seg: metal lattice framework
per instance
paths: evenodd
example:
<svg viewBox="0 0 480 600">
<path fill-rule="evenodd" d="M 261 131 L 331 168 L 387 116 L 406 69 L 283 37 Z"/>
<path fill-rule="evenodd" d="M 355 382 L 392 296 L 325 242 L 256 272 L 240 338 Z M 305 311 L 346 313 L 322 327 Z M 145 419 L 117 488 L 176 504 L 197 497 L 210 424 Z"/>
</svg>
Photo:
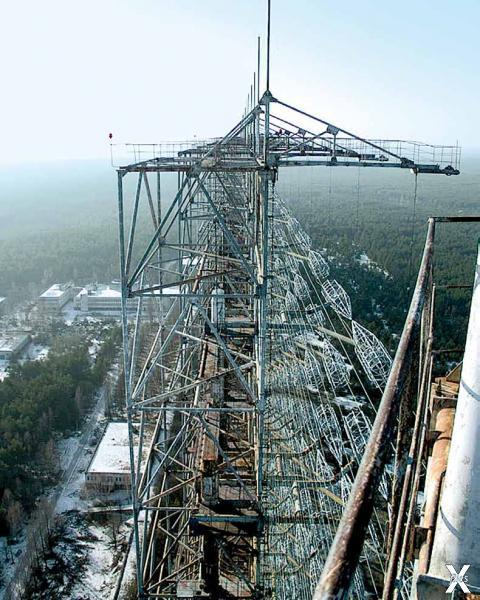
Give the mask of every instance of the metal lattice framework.
<svg viewBox="0 0 480 600">
<path fill-rule="evenodd" d="M 370 431 L 373 407 L 363 381 L 383 385 L 389 370 L 382 381 L 372 379 L 371 372 L 355 361 L 355 355 L 364 356 L 363 341 L 354 338 L 352 333 L 357 324 L 346 317 L 324 292 L 332 282 L 325 279 L 329 273 L 328 263 L 322 255 L 312 249 L 304 234 L 278 197 L 274 196 L 275 210 L 271 262 L 272 285 L 269 303 L 271 326 L 268 368 L 268 391 L 266 422 L 267 458 L 265 468 L 265 494 L 264 505 L 267 542 L 263 556 L 262 572 L 268 575 L 268 589 L 274 590 L 274 598 L 311 598 L 337 527 Z M 365 579 L 374 582 L 373 572 L 382 569 L 383 526 L 379 518 L 371 527 L 369 551 L 362 557 L 362 567 L 355 579 L 353 595 L 358 598 L 365 598 Z M 386 352 L 375 336 L 363 328 L 369 335 L 368 340 Z M 385 503 L 387 499 L 387 480 L 382 482 Z M 350 300 L 342 287 L 344 303 L 350 307 Z M 298 285 L 301 270 L 304 285 Z M 366 356 L 364 365 L 370 365 L 370 356 Z M 288 259 L 288 255 L 295 257 L 294 265 Z M 281 289 L 290 291 L 282 295 Z"/>
<path fill-rule="evenodd" d="M 376 337 L 352 319 L 351 302 L 342 285 L 330 278 L 328 260 L 312 246 L 311 240 L 274 191 L 280 167 L 308 165 L 395 167 L 448 175 L 457 173 L 457 149 L 365 140 L 276 99 L 269 92 L 267 75 L 267 91 L 223 138 L 175 145 L 128 146 L 136 161 L 118 168 L 119 227 L 126 401 L 130 443 L 134 539 L 139 598 L 311 598 L 353 482 L 375 409 L 372 397 L 384 385 L 390 364 L 388 353 Z M 354 581 L 353 596 L 364 599 L 367 588 L 375 593 L 383 563 L 384 520 L 379 513 L 369 528 L 369 540 Z M 176 178 L 175 192 L 165 194 L 165 178 Z M 134 320 L 129 310 L 132 297 L 139 300 Z M 381 485 L 386 504 L 388 481 L 385 477 Z"/>
</svg>

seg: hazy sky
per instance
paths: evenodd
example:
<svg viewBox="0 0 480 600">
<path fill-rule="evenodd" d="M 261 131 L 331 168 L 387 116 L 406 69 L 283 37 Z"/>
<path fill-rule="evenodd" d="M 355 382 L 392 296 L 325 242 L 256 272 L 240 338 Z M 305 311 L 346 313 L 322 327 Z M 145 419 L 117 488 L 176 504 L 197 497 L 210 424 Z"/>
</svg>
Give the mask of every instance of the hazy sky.
<svg viewBox="0 0 480 600">
<path fill-rule="evenodd" d="M 0 41 L 2 89 L 0 95 L 0 162 L 108 155 L 108 132 L 114 133 L 114 141 L 146 142 L 220 135 L 228 130 L 241 116 L 256 65 L 256 37 L 264 37 L 266 0 L 23 0 L 3 1 L 1 10 Z M 480 46 L 480 0 L 405 0 L 401 2 L 370 0 L 272 0 L 272 93 L 363 136 L 414 139 L 436 143 L 459 143 L 467 149 L 478 145 L 479 70 Z"/>
</svg>

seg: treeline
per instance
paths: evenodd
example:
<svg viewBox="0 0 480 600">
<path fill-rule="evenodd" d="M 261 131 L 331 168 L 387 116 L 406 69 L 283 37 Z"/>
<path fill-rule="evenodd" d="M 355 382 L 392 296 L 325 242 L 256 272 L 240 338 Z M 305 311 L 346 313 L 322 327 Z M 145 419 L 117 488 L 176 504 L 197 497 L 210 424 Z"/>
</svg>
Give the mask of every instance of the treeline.
<svg viewBox="0 0 480 600">
<path fill-rule="evenodd" d="M 0 204 L 0 296 L 7 296 L 13 305 L 34 298 L 53 283 L 71 281 L 81 285 L 93 282 L 108 282 L 119 277 L 119 262 L 116 172 L 103 161 L 60 161 L 49 165 L 25 165 L 9 170 L 0 170 L 0 185 L 7 201 Z M 137 219 L 136 241 L 132 259 L 136 258 L 154 230 L 149 211 L 145 211 L 142 206 Z M 137 181 L 133 178 L 125 183 L 125 214 L 128 228 Z M 166 203 L 175 193 L 177 177 L 164 174 L 162 178 L 162 195 Z"/>
<path fill-rule="evenodd" d="M 332 274 L 345 288 L 350 295 L 355 318 L 377 333 L 390 349 L 394 350 L 402 330 L 414 287 L 423 249 L 429 216 L 478 214 L 478 198 L 474 191 L 480 183 L 478 163 L 468 163 L 465 174 L 455 178 L 419 176 L 417 194 L 415 198 L 414 178 L 407 173 L 376 173 L 352 171 L 306 170 L 296 175 L 288 173 L 278 184 L 280 194 L 310 235 L 316 248 L 325 248 L 328 256 L 334 256 Z M 473 280 L 480 224 L 438 224 L 436 233 L 434 276 L 436 284 L 471 284 Z M 463 348 L 467 328 L 471 290 L 447 290 L 442 288 L 437 290 L 436 304 L 435 349 Z M 379 269 L 365 267 L 358 260 L 363 252 L 378 265 Z M 453 362 L 462 356 L 452 354 L 443 358 Z M 440 368 L 448 368 L 444 361 Z"/>
<path fill-rule="evenodd" d="M 59 469 L 55 441 L 60 435 L 78 428 L 86 409 L 91 405 L 95 390 L 102 383 L 118 352 L 120 340 L 120 329 L 116 326 L 107 333 L 93 363 L 89 354 L 88 343 L 78 336 L 67 335 L 60 337 L 51 349 L 46 359 L 13 366 L 8 376 L 0 385 L 0 532 L 14 534 L 20 523 L 21 515 L 31 509 L 35 499 L 47 485 L 54 483 Z"/>
<path fill-rule="evenodd" d="M 66 228 L 49 235 L 44 232 L 33 232 L 22 238 L 0 239 L 0 296 L 7 296 L 12 305 L 34 299 L 54 282 L 73 282 L 79 286 L 94 282 L 107 283 L 120 277 L 118 239 L 118 231 L 106 223 L 100 224 L 82 222 L 77 228 Z M 137 244 L 133 256 L 133 262 L 137 259 L 147 242 L 149 231 L 140 228 L 137 237 Z"/>
<path fill-rule="evenodd" d="M 117 235 L 115 230 L 107 227 L 92 225 L 91 230 L 83 224 L 80 228 L 59 230 L 53 235 L 32 232 L 28 237 L 0 240 L 0 288 L 3 295 L 8 297 L 12 304 L 35 298 L 54 282 L 64 282 L 73 281 L 78 284 L 89 283 L 93 281 L 107 282 L 119 277 Z"/>
</svg>

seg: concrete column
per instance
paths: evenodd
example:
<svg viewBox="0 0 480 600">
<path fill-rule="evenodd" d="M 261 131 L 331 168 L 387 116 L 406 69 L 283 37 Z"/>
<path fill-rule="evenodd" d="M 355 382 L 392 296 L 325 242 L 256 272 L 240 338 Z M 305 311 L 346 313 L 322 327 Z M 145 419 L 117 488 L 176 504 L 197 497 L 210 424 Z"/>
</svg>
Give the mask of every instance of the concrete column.
<svg viewBox="0 0 480 600">
<path fill-rule="evenodd" d="M 471 565 L 466 574 L 470 590 L 480 588 L 480 251 L 477 260 L 469 323 L 456 413 L 448 462 L 438 515 L 429 572 L 431 576 L 448 580 L 451 576 L 445 564 L 452 564 L 458 574 L 463 565 Z"/>
</svg>

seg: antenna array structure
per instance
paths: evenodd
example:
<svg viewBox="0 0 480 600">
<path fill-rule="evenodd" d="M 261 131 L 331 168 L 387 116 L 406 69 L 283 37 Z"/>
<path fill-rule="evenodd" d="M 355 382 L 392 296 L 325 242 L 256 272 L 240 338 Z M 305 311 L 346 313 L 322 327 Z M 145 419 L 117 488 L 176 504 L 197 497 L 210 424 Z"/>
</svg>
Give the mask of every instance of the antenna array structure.
<svg viewBox="0 0 480 600">
<path fill-rule="evenodd" d="M 331 544 L 370 431 L 376 402 L 388 375 L 391 359 L 379 340 L 353 318 L 349 295 L 332 276 L 327 258 L 313 247 L 310 238 L 274 191 L 280 167 L 320 165 L 407 168 L 416 172 L 458 174 L 458 149 L 397 141 L 366 140 L 272 97 L 267 79 L 267 89 L 260 98 L 258 80 L 243 118 L 222 138 L 175 145 L 128 145 L 135 160 L 118 168 L 118 197 L 125 391 L 130 445 L 135 562 L 139 598 L 176 598 L 180 597 L 310 599 Z M 382 553 L 390 483 L 385 475 L 381 485 L 381 496 L 352 590 L 352 597 L 364 598 L 368 590 L 378 595 L 384 561 Z M 176 190 L 168 196 L 164 183 L 176 177 Z"/>
</svg>

